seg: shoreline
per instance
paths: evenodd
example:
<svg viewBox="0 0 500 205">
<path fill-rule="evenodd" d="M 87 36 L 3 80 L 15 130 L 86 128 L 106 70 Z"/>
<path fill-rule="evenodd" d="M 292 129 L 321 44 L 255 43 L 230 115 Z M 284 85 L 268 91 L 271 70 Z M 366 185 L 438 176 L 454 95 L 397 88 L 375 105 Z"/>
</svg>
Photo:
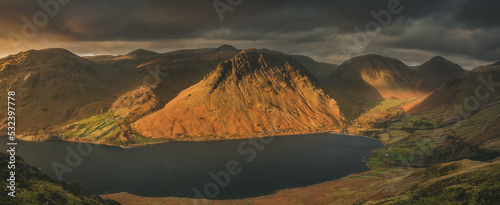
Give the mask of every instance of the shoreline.
<svg viewBox="0 0 500 205">
<path fill-rule="evenodd" d="M 16 139 L 21 141 L 32 142 L 44 142 L 53 140 L 54 141 L 59 141 L 81 143 L 86 143 L 96 145 L 103 145 L 122 148 L 126 149 L 159 144 L 174 142 L 213 142 L 220 141 L 243 140 L 256 139 L 269 137 L 273 137 L 290 136 L 297 135 L 320 134 L 333 134 L 351 136 L 359 136 L 367 138 L 376 140 L 380 142 L 380 140 L 366 136 L 349 134 L 344 134 L 334 131 L 323 131 L 319 132 L 309 132 L 291 133 L 271 135 L 253 136 L 235 136 L 234 138 L 226 139 L 223 138 L 219 139 L 218 138 L 214 139 L 209 139 L 183 138 L 179 140 L 169 139 L 153 139 L 159 141 L 157 142 L 145 143 L 141 143 L 125 145 L 121 145 L 110 143 L 100 143 L 93 141 L 64 139 L 59 136 L 46 137 L 45 139 L 41 140 L 33 140 L 34 136 L 30 135 L 20 135 Z M 29 137 L 31 139 L 25 139 Z"/>
</svg>

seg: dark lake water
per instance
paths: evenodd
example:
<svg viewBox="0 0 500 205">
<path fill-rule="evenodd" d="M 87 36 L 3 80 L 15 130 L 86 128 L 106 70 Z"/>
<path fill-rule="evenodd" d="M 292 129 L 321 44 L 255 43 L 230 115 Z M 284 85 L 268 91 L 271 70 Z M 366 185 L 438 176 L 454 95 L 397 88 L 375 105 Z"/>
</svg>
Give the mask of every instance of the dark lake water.
<svg viewBox="0 0 500 205">
<path fill-rule="evenodd" d="M 126 149 L 102 145 L 95 145 L 58 141 L 34 142 L 18 142 L 16 155 L 24 158 L 30 165 L 39 168 L 54 179 L 58 179 L 54 166 L 61 170 L 71 171 L 59 175 L 66 181 L 75 181 L 87 191 L 96 194 L 108 194 L 122 192 L 127 192 L 141 196 L 162 197 L 172 196 L 194 198 L 196 189 L 207 198 L 228 199 L 252 197 L 270 194 L 282 189 L 306 186 L 340 178 L 350 174 L 369 170 L 362 159 L 371 154 L 374 149 L 384 147 L 381 143 L 375 140 L 358 136 L 349 136 L 323 133 L 314 134 L 266 138 L 268 145 L 258 139 L 202 142 L 173 142 Z M 2 137 L 0 145 L 2 152 L 6 151 L 6 137 Z M 80 160 L 67 156 L 79 152 L 88 156 L 81 156 Z"/>
</svg>

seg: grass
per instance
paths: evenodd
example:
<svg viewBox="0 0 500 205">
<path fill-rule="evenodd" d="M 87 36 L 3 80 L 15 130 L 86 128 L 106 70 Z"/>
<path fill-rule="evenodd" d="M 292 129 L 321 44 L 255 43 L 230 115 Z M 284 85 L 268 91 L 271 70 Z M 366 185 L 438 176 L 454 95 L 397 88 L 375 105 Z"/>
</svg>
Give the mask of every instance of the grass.
<svg viewBox="0 0 500 205">
<path fill-rule="evenodd" d="M 461 165 L 455 163 L 440 168 L 432 167 L 420 172 L 414 173 L 412 175 L 422 175 L 427 181 L 416 186 L 400 195 L 380 200 L 377 204 L 497 204 L 500 200 L 500 184 L 496 183 L 500 180 L 500 164 L 493 164 L 460 174 L 454 175 L 448 174 Z"/>
<path fill-rule="evenodd" d="M 403 115 L 403 111 L 400 106 L 413 101 L 416 99 L 392 99 L 394 100 L 372 101 L 363 101 L 361 104 L 363 105 L 361 114 L 354 120 L 353 126 L 360 130 L 370 128 L 386 128 L 386 122 L 392 119 L 401 117 Z"/>
<path fill-rule="evenodd" d="M 402 129 L 404 124 L 404 122 L 394 122 L 396 123 L 392 123 L 387 127 L 390 129 Z"/>
<path fill-rule="evenodd" d="M 5 180 L 0 181 L 1 190 L 3 194 L 0 197 L 1 204 L 76 204 L 119 204 L 116 202 L 102 199 L 95 195 L 88 194 L 75 183 L 59 182 L 51 179 L 36 168 L 31 167 L 25 163 L 21 158 L 16 163 L 16 196 L 15 198 L 8 196 L 7 181 Z M 6 165 L 9 160 L 7 154 L 0 153 L 0 165 Z M 9 172 L 1 170 L 0 174 L 0 178 L 7 179 L 9 176 Z"/>
<path fill-rule="evenodd" d="M 162 142 L 165 140 L 161 140 L 145 137 L 141 135 L 133 133 L 128 133 L 127 137 L 123 137 L 123 130 L 124 122 L 120 121 L 121 115 L 125 115 L 123 110 L 109 111 L 107 113 L 89 117 L 65 126 L 60 130 L 60 134 L 64 139 L 68 140 L 68 139 L 80 141 L 86 141 L 104 143 L 121 146 L 126 146 L 130 144 L 148 144 Z"/>
<path fill-rule="evenodd" d="M 164 140 L 160 140 L 152 138 L 141 136 L 143 135 L 136 134 L 132 134 L 130 140 L 134 142 L 136 144 L 143 144 L 156 143 L 166 141 Z"/>
<path fill-rule="evenodd" d="M 470 116 L 470 118 L 463 120 L 456 124 L 448 125 L 444 127 L 440 127 L 436 119 L 429 119 L 415 114 L 405 116 L 405 117 L 387 125 L 388 132 L 378 134 L 378 139 L 386 145 L 386 148 L 378 150 L 372 156 L 367 159 L 368 164 L 372 167 L 402 166 L 398 163 L 406 162 L 420 166 L 425 165 L 427 158 L 435 149 L 443 144 L 443 142 L 448 142 L 449 136 L 457 136 L 463 140 L 473 139 L 483 133 L 489 124 L 497 117 L 500 112 L 500 103 L 489 107 Z"/>
<path fill-rule="evenodd" d="M 391 130 L 390 132 L 389 130 L 390 140 L 389 139 L 388 144 L 391 144 L 399 141 L 409 136 L 410 136 L 411 133 L 406 132 L 401 130 Z"/>
<path fill-rule="evenodd" d="M 496 116 L 500 113 L 500 104 L 493 106 L 479 112 L 473 115 L 469 118 L 461 121 L 460 125 L 454 134 L 463 138 L 467 138 L 476 136 L 482 134 L 486 129 L 490 122 L 494 120 Z"/>
<path fill-rule="evenodd" d="M 387 133 L 383 133 L 378 135 L 379 136 L 379 140 L 384 144 L 388 144 L 387 143 L 391 138 L 389 134 Z"/>
<path fill-rule="evenodd" d="M 395 108 L 403 104 L 405 104 L 413 101 L 417 99 L 411 98 L 413 99 L 399 99 L 389 100 L 385 100 L 376 105 L 373 109 L 382 112 L 388 111 L 392 108 Z"/>
<path fill-rule="evenodd" d="M 423 130 L 427 130 L 434 129 L 438 127 L 438 123 L 436 121 L 422 117 L 415 115 L 408 115 L 403 119 L 402 128 L 403 129 L 408 129 Z"/>
<path fill-rule="evenodd" d="M 370 167 L 374 167 L 385 168 L 388 166 L 392 167 L 393 165 L 390 164 L 386 161 L 396 161 L 407 162 L 413 160 L 413 158 L 411 154 L 413 150 L 409 148 L 397 146 L 389 146 L 389 147 L 376 150 L 372 156 L 371 156 L 367 159 L 367 163 Z"/>
<path fill-rule="evenodd" d="M 80 139 L 85 138 L 91 141 L 104 141 L 109 139 L 117 135 L 121 130 L 119 122 L 113 114 L 108 112 L 109 113 L 94 116 L 84 119 L 66 126 L 63 128 L 60 134 L 67 139 Z"/>
<path fill-rule="evenodd" d="M 373 179 L 386 180 L 388 175 L 394 176 L 403 174 L 403 173 L 408 171 L 408 169 L 404 167 L 388 166 L 375 166 L 377 167 L 373 167 L 370 171 L 358 174 L 352 174 L 340 179 L 340 180 L 361 179 Z"/>
</svg>

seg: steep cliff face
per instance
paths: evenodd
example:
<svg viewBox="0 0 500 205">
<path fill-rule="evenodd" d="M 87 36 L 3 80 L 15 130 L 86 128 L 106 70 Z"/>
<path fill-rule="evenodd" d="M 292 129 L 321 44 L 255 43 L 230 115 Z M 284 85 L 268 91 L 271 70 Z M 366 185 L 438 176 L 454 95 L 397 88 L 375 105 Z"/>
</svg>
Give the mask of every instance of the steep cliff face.
<svg viewBox="0 0 500 205">
<path fill-rule="evenodd" d="M 293 133 L 325 131 L 340 128 L 343 124 L 343 119 L 336 101 L 325 92 L 314 77 L 300 64 L 291 57 L 281 53 L 267 50 L 248 49 L 240 53 L 232 59 L 218 65 L 217 69 L 209 74 L 199 83 L 185 90 L 172 100 L 161 110 L 139 120 L 133 124 L 133 129 L 140 134 L 148 137 L 161 138 L 181 138 L 186 137 L 194 139 L 201 136 L 212 136 L 216 138 L 234 138 L 247 136 L 270 135 Z"/>
</svg>

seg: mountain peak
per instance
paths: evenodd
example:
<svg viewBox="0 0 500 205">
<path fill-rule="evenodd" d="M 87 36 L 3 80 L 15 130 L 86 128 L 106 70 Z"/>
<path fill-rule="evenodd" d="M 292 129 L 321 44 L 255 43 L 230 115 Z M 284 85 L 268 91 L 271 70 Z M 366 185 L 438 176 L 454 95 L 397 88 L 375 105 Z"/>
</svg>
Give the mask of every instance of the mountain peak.
<svg viewBox="0 0 500 205">
<path fill-rule="evenodd" d="M 339 106 L 335 100 L 323 90 L 321 86 L 303 66 L 291 57 L 280 52 L 263 49 L 246 49 L 231 59 L 219 64 L 216 69 L 207 75 L 203 80 L 178 94 L 177 97 L 168 102 L 163 109 L 137 121 L 132 125 L 133 129 L 144 136 L 160 138 L 176 138 L 180 136 L 212 136 L 217 139 L 233 139 L 239 136 L 268 136 L 273 134 L 266 132 L 271 130 L 275 134 L 285 134 L 311 132 L 322 130 L 333 130 L 342 127 L 343 121 Z M 311 116 L 310 113 L 319 113 Z"/>
<path fill-rule="evenodd" d="M 368 59 L 366 60 L 371 59 L 381 59 L 386 58 L 386 57 L 376 54 L 368 54 L 359 56 L 351 58 L 354 59 Z"/>
<path fill-rule="evenodd" d="M 422 66 L 426 64 L 444 63 L 450 63 L 454 64 L 452 62 L 448 60 L 441 56 L 435 56 L 433 57 L 424 63 L 423 62 Z"/>
<path fill-rule="evenodd" d="M 372 67 L 376 65 L 381 62 L 397 62 L 403 64 L 402 62 L 396 59 L 379 55 L 375 54 L 367 54 L 365 55 L 357 56 L 350 59 L 343 63 L 348 65 L 351 64 L 370 64 Z"/>
<path fill-rule="evenodd" d="M 246 49 L 237 54 L 233 59 L 229 60 L 230 61 L 236 62 L 239 61 L 245 61 L 258 62 L 260 58 L 264 58 L 264 56 L 269 57 L 273 55 L 279 55 L 279 52 L 270 52 L 269 50 L 265 49 L 255 49 L 251 48 L 253 49 Z M 248 67 L 249 65 L 245 66 Z"/>
<path fill-rule="evenodd" d="M 454 63 L 440 56 L 435 56 L 420 66 L 420 69 L 426 70 L 429 69 L 436 69 L 440 70 L 444 72 L 455 72 L 460 73 L 464 71 L 464 69 L 457 64 Z"/>
<path fill-rule="evenodd" d="M 217 50 L 231 50 L 229 51 L 240 50 L 230 45 L 225 44 L 221 46 L 216 49 Z"/>
<path fill-rule="evenodd" d="M 147 56 L 158 55 L 158 53 L 156 53 L 156 52 L 143 49 L 137 49 L 135 50 L 130 52 L 125 55 L 125 56 L 142 57 Z"/>
<path fill-rule="evenodd" d="M 338 90 L 345 96 L 356 99 L 365 99 L 376 100 L 394 98 L 402 99 L 414 97 L 416 93 L 414 92 L 412 83 L 410 77 L 411 70 L 403 63 L 396 59 L 373 54 L 354 57 L 343 63 L 322 80 L 334 90 Z"/>
<path fill-rule="evenodd" d="M 437 56 L 430 59 L 426 62 L 416 68 L 413 78 L 415 79 L 415 84 L 419 92 L 425 93 L 429 93 L 444 85 L 454 79 L 461 75 L 465 70 L 458 65 L 440 56 Z"/>
<path fill-rule="evenodd" d="M 61 48 L 48 48 L 46 49 L 35 50 L 33 49 L 29 50 L 15 54 L 18 55 L 28 55 L 32 56 L 45 55 L 52 55 L 56 54 L 59 55 L 74 56 L 78 56 L 68 50 Z"/>
<path fill-rule="evenodd" d="M 246 49 L 242 51 L 238 54 L 232 59 L 220 64 L 220 66 L 235 69 L 233 70 L 238 70 L 237 74 L 243 74 L 248 71 L 252 71 L 261 69 L 276 68 L 283 68 L 283 66 L 290 65 L 294 67 L 303 72 L 305 71 L 308 73 L 306 69 L 292 57 L 285 54 L 277 51 L 273 51 L 266 49 Z"/>
<path fill-rule="evenodd" d="M 240 52 L 235 58 L 251 59 L 257 57 L 265 59 L 273 59 L 271 58 L 280 59 L 285 59 L 295 61 L 292 57 L 283 53 L 278 51 L 274 51 L 263 48 L 262 49 L 250 48 L 251 49 L 246 49 Z"/>
<path fill-rule="evenodd" d="M 433 57 L 421 65 L 428 63 L 426 64 L 435 63 L 452 63 L 452 62 L 442 56 L 435 56 Z"/>
<path fill-rule="evenodd" d="M 48 48 L 50 49 L 33 50 L 33 49 L 25 51 L 20 52 L 16 54 L 8 56 L 1 59 L 7 62 L 25 64 L 40 64 L 43 62 L 51 62 L 53 63 L 60 62 L 60 60 L 70 59 L 80 61 L 84 59 L 75 54 L 65 49 L 57 48 Z"/>
<path fill-rule="evenodd" d="M 341 67 L 346 70 L 352 70 L 350 69 L 359 70 L 364 70 L 372 72 L 383 72 L 383 70 L 395 70 L 396 72 L 398 67 L 407 67 L 405 64 L 398 60 L 393 58 L 385 57 L 380 55 L 374 54 L 365 55 L 354 57 L 341 64 L 340 68 Z"/>
<path fill-rule="evenodd" d="M 276 51 L 272 51 L 265 49 L 245 49 L 231 59 L 219 64 L 217 68 L 210 77 L 208 81 L 212 90 L 216 89 L 222 81 L 234 81 L 236 82 L 244 78 L 259 72 L 259 75 L 265 73 L 286 73 L 297 72 L 301 74 L 310 77 L 313 75 L 293 58 L 283 53 Z"/>
<path fill-rule="evenodd" d="M 441 56 L 436 56 L 432 57 L 429 61 L 448 61 L 448 60 Z"/>
</svg>

